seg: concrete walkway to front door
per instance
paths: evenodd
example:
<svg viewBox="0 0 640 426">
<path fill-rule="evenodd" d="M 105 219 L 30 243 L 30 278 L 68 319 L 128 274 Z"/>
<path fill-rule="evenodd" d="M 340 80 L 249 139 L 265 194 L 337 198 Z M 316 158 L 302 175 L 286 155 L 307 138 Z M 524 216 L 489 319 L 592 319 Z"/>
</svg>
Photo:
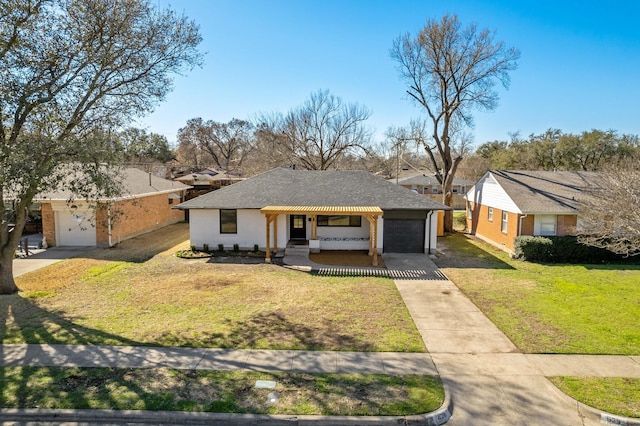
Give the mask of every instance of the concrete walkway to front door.
<svg viewBox="0 0 640 426">
<path fill-rule="evenodd" d="M 447 425 L 593 425 L 600 424 L 600 413 L 578 403 L 561 392 L 547 380 L 544 376 L 595 376 L 640 377 L 640 357 L 622 356 L 548 355 L 522 354 L 504 334 L 448 279 L 428 279 L 424 280 L 393 278 L 442 378 L 452 395 L 454 406 L 453 416 Z M 426 254 L 383 254 L 383 260 L 390 270 L 439 270 Z M 442 273 L 433 273 L 434 278 Z"/>
</svg>

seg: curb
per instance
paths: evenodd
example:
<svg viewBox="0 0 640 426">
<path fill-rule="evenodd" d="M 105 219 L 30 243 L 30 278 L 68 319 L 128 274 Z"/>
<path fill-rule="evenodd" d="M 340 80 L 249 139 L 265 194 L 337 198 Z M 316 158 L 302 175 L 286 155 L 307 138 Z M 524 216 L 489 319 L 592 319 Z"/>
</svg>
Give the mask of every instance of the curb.
<svg viewBox="0 0 640 426">
<path fill-rule="evenodd" d="M 640 419 L 611 414 L 587 405 L 580 402 L 576 401 L 579 411 L 585 414 L 585 417 L 588 417 L 595 421 L 599 421 L 601 424 L 608 425 L 631 426 L 640 426 Z"/>
<path fill-rule="evenodd" d="M 93 424 L 126 422 L 128 424 L 142 424 L 149 423 L 167 425 L 245 425 L 249 424 L 272 425 L 336 425 L 361 425 L 365 424 L 388 425 L 414 425 L 439 426 L 445 423 L 452 417 L 453 403 L 448 387 L 443 383 L 445 394 L 445 398 L 442 405 L 436 410 L 426 414 L 406 416 L 325 416 L 303 415 L 276 415 L 217 413 L 127 410 L 54 409 L 0 409 L 0 425 L 11 422 L 48 422 Z"/>
</svg>

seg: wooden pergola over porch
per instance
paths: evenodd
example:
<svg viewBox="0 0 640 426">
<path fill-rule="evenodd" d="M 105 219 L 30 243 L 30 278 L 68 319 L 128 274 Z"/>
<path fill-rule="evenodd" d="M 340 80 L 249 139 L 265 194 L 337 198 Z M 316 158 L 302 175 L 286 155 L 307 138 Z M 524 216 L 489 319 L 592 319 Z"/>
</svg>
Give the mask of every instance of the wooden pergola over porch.
<svg viewBox="0 0 640 426">
<path fill-rule="evenodd" d="M 383 215 L 382 209 L 377 206 L 267 206 L 261 209 L 261 213 L 265 215 L 266 223 L 266 255 L 265 262 L 271 263 L 271 225 L 273 222 L 273 247 L 276 253 L 278 249 L 277 232 L 277 217 L 282 214 L 306 215 L 312 217 L 312 224 L 311 239 L 317 239 L 317 215 L 337 215 L 360 216 L 365 217 L 369 223 L 369 256 L 373 256 L 372 263 L 374 267 L 378 265 L 376 241 L 377 241 L 377 219 Z"/>
</svg>

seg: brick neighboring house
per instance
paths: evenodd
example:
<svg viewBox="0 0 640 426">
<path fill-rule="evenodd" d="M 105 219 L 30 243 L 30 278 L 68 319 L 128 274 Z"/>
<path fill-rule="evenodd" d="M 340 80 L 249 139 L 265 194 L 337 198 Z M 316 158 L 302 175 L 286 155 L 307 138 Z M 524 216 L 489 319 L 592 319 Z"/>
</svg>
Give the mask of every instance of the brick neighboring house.
<svg viewBox="0 0 640 426">
<path fill-rule="evenodd" d="M 128 168 L 123 171 L 124 196 L 114 199 L 102 199 L 92 203 L 82 200 L 69 201 L 71 194 L 67 191 L 61 191 L 44 194 L 38 197 L 34 201 L 40 203 L 43 234 L 49 246 L 109 246 L 129 238 L 184 220 L 184 213 L 172 208 L 183 200 L 186 191 L 190 187 L 181 183 L 161 178 L 134 168 Z"/>
<path fill-rule="evenodd" d="M 398 180 L 398 185 L 413 190 L 438 202 L 442 202 L 442 186 L 438 181 L 434 175 L 423 174 L 407 177 Z M 454 178 L 452 187 L 453 199 L 453 208 L 457 210 L 464 210 L 466 205 L 464 196 L 467 191 L 467 188 L 471 187 L 474 183 L 473 181 L 456 178 Z"/>
<path fill-rule="evenodd" d="M 467 207 L 467 229 L 476 236 L 508 252 L 513 253 L 515 237 L 523 235 L 573 235 L 578 225 L 578 207 L 580 199 L 586 196 L 585 189 L 598 187 L 598 175 L 594 172 L 570 171 L 550 171 L 490 170 L 466 193 Z"/>
</svg>

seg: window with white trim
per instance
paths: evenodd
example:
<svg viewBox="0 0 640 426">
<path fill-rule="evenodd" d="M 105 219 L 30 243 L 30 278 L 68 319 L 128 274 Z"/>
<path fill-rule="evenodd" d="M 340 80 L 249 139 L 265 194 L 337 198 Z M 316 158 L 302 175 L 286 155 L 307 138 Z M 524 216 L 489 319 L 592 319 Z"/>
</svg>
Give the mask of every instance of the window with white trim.
<svg viewBox="0 0 640 426">
<path fill-rule="evenodd" d="M 492 207 L 488 207 L 488 221 L 491 222 L 493 221 L 493 209 Z"/>
<path fill-rule="evenodd" d="M 501 231 L 506 234 L 508 229 L 508 212 L 504 211 L 502 213 L 502 220 L 501 227 Z"/>
</svg>

